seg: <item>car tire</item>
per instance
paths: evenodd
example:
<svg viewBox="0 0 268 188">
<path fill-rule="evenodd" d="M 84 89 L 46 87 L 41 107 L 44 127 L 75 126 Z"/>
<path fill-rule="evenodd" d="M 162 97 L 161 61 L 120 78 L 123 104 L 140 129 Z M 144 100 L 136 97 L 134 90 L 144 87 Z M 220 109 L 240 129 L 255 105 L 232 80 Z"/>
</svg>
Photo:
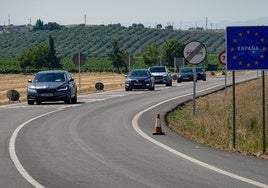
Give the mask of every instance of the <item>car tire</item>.
<svg viewBox="0 0 268 188">
<path fill-rule="evenodd" d="M 72 104 L 76 104 L 77 102 L 77 94 L 75 94 L 75 96 L 71 99 L 72 101 L 71 100 Z"/>
<path fill-rule="evenodd" d="M 71 92 L 69 91 L 64 102 L 66 103 L 64 104 L 70 104 L 72 101 L 71 96 Z"/>
<path fill-rule="evenodd" d="M 31 100 L 27 100 L 28 105 L 33 105 L 34 103 L 35 102 Z"/>
<path fill-rule="evenodd" d="M 155 86 L 153 86 L 148 89 L 152 91 L 155 90 Z"/>
<path fill-rule="evenodd" d="M 170 80 L 170 82 L 165 85 L 167 86 L 172 86 L 172 80 Z"/>
<path fill-rule="evenodd" d="M 181 80 L 179 79 L 177 79 L 177 83 L 181 83 Z"/>
</svg>

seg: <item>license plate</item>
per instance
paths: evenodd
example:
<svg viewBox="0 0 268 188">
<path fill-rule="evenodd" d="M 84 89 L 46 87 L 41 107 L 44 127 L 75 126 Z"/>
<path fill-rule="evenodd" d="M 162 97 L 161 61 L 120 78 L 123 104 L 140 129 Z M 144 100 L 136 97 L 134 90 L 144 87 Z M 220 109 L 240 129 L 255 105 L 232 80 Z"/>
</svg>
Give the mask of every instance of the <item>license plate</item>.
<svg viewBox="0 0 268 188">
<path fill-rule="evenodd" d="M 134 83 L 135 86 L 139 86 L 143 84 L 141 83 Z"/>
<path fill-rule="evenodd" d="M 53 93 L 42 93 L 41 96 L 44 97 L 48 97 L 53 96 Z"/>
</svg>

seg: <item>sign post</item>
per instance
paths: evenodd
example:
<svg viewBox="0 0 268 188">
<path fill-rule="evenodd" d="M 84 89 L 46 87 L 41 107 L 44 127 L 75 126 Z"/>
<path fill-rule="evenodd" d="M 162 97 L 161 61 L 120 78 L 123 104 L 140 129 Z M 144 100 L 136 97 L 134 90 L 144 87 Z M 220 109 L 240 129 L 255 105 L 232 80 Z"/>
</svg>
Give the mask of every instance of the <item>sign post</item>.
<svg viewBox="0 0 268 188">
<path fill-rule="evenodd" d="M 189 63 L 193 64 L 194 79 L 193 80 L 193 116 L 195 116 L 196 112 L 196 83 L 197 79 L 196 72 L 196 65 L 204 61 L 207 53 L 206 48 L 204 44 L 198 41 L 193 41 L 187 44 L 186 45 L 184 49 L 184 57 Z"/>
<path fill-rule="evenodd" d="M 128 66 L 128 70 L 130 73 L 131 67 L 135 62 L 135 59 L 132 57 L 134 56 L 128 55 L 125 60 L 125 64 Z"/>
<path fill-rule="evenodd" d="M 82 66 L 86 63 L 86 59 L 85 55 L 80 52 L 77 53 L 73 55 L 73 60 L 74 64 L 78 66 L 79 70 L 79 93 L 81 90 L 81 76 L 80 71 L 81 73 L 80 69 L 81 71 L 81 66 Z"/>
<path fill-rule="evenodd" d="M 227 62 L 226 64 L 227 59 L 226 55 L 226 51 L 222 51 L 219 55 L 218 58 L 219 62 L 223 65 L 225 66 L 225 97 L 227 94 L 227 67 L 226 66 Z"/>
</svg>

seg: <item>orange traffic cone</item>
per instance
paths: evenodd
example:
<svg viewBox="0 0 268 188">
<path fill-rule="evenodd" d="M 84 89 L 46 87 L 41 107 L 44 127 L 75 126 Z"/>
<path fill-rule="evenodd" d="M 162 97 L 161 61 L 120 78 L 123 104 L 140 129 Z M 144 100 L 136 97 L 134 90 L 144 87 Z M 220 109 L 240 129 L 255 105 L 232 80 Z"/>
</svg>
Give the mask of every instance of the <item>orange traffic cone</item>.
<svg viewBox="0 0 268 188">
<path fill-rule="evenodd" d="M 154 132 L 151 134 L 156 135 L 165 135 L 164 131 L 163 133 L 162 130 L 161 125 L 160 114 L 157 114 L 155 123 Z"/>
</svg>

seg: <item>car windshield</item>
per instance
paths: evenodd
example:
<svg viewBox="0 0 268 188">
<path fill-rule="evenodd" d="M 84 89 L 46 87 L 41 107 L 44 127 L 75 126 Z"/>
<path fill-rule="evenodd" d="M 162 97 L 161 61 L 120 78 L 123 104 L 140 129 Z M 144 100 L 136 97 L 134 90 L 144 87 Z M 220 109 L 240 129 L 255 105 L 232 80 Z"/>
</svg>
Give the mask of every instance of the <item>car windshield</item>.
<svg viewBox="0 0 268 188">
<path fill-rule="evenodd" d="M 132 71 L 130 74 L 131 77 L 141 77 L 150 76 L 149 72 L 147 71 Z"/>
<path fill-rule="evenodd" d="M 150 72 L 166 72 L 165 67 L 151 67 L 150 70 Z"/>
<path fill-rule="evenodd" d="M 41 74 L 37 74 L 34 79 L 34 82 L 60 82 L 65 81 L 65 78 L 64 73 L 39 73 Z"/>
<path fill-rule="evenodd" d="M 196 68 L 196 72 L 203 72 L 203 69 L 201 68 Z"/>
<path fill-rule="evenodd" d="M 193 72 L 191 68 L 186 68 L 188 69 L 181 69 L 180 72 L 183 73 L 192 73 Z"/>
</svg>

